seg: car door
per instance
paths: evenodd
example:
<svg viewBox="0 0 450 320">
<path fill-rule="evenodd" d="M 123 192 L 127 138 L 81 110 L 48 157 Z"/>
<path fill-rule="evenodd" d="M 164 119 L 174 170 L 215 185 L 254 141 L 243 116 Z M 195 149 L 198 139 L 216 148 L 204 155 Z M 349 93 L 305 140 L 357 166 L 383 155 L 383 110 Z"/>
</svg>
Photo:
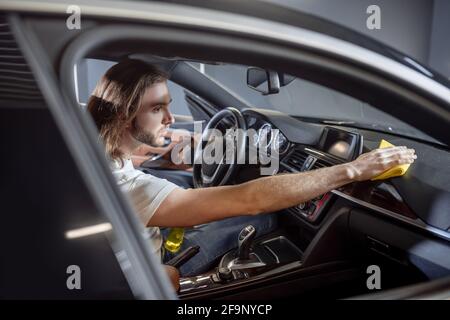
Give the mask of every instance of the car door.
<svg viewBox="0 0 450 320">
<path fill-rule="evenodd" d="M 23 30 L 22 21 L 17 16 L 1 13 L 0 54 L 0 113 L 2 145 L 11 156 L 2 157 L 2 178 L 1 182 L 3 218 L 1 226 L 2 253 L 0 298 L 9 299 L 120 299 L 143 298 L 152 299 L 175 298 L 165 274 L 151 251 L 151 244 L 141 235 L 143 231 L 128 202 L 117 188 L 101 150 L 97 145 L 93 126 L 82 113 L 79 107 L 67 101 L 62 94 L 46 53 L 37 41 Z"/>
</svg>

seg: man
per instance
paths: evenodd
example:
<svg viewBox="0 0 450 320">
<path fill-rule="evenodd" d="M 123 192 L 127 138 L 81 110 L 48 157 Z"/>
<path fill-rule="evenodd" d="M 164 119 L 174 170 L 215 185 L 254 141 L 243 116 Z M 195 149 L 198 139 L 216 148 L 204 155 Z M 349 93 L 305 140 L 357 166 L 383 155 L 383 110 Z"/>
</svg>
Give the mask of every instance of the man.
<svg viewBox="0 0 450 320">
<path fill-rule="evenodd" d="M 182 189 L 167 181 L 135 170 L 130 159 L 136 149 L 145 144 L 154 147 L 162 146 L 168 128 L 175 121 L 169 110 L 171 99 L 166 82 L 168 77 L 165 73 L 141 61 L 128 59 L 121 62 L 109 69 L 99 82 L 88 104 L 88 108 L 99 130 L 100 136 L 105 146 L 107 155 L 111 160 L 113 172 L 120 186 L 129 196 L 141 220 L 148 229 L 156 250 L 160 252 L 162 245 L 162 237 L 159 227 L 187 227 L 203 225 L 186 233 L 186 241 L 201 245 L 201 253 L 181 268 L 182 275 L 192 275 L 200 272 L 211 266 L 210 263 L 236 243 L 237 232 L 250 222 L 263 234 L 274 228 L 273 215 L 261 215 L 297 205 L 351 182 L 367 180 L 395 166 L 414 162 L 416 158 L 415 151 L 404 147 L 397 147 L 374 150 L 349 163 L 307 172 L 264 177 L 238 185 L 214 187 L 201 189 Z M 168 267 L 168 272 L 175 284 L 177 280 L 177 273 Z"/>
</svg>

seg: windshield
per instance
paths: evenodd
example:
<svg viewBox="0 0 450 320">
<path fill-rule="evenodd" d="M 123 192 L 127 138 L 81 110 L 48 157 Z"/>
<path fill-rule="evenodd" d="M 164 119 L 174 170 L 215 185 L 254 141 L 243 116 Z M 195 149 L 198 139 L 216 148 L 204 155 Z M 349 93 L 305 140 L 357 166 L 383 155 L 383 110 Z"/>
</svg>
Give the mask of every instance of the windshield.
<svg viewBox="0 0 450 320">
<path fill-rule="evenodd" d="M 415 128 L 388 114 L 379 110 L 372 106 L 347 95 L 317 84 L 298 78 L 286 86 L 281 88 L 279 93 L 265 96 L 247 86 L 246 79 L 247 66 L 235 65 L 213 65 L 207 64 L 202 67 L 206 74 L 237 95 L 253 107 L 276 110 L 293 116 L 333 124 L 338 124 L 370 129 L 413 137 L 438 144 L 436 140 Z"/>
</svg>

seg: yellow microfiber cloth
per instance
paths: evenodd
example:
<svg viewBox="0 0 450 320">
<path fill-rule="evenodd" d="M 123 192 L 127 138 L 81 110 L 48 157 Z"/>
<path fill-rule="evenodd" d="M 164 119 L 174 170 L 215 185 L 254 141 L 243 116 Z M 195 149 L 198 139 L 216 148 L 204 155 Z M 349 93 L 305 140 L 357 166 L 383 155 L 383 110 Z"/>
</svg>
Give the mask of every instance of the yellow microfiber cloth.
<svg viewBox="0 0 450 320">
<path fill-rule="evenodd" d="M 381 180 L 390 178 L 404 175 L 406 173 L 410 166 L 410 164 L 405 164 L 403 165 L 399 165 L 392 168 L 373 178 L 370 180 Z M 394 145 L 383 139 L 380 142 L 379 148 L 382 148 L 393 147 Z"/>
</svg>

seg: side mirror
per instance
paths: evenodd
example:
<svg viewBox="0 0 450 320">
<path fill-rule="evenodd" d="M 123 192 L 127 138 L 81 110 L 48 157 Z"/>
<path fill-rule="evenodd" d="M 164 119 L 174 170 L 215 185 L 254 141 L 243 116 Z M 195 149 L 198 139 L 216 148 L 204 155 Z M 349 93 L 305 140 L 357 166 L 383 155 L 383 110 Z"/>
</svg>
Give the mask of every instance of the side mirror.
<svg viewBox="0 0 450 320">
<path fill-rule="evenodd" d="M 247 70 L 247 85 L 251 88 L 265 95 L 278 93 L 280 89 L 280 80 L 277 72 L 273 71 L 265 70 L 260 68 L 254 67 L 249 67 Z"/>
</svg>

